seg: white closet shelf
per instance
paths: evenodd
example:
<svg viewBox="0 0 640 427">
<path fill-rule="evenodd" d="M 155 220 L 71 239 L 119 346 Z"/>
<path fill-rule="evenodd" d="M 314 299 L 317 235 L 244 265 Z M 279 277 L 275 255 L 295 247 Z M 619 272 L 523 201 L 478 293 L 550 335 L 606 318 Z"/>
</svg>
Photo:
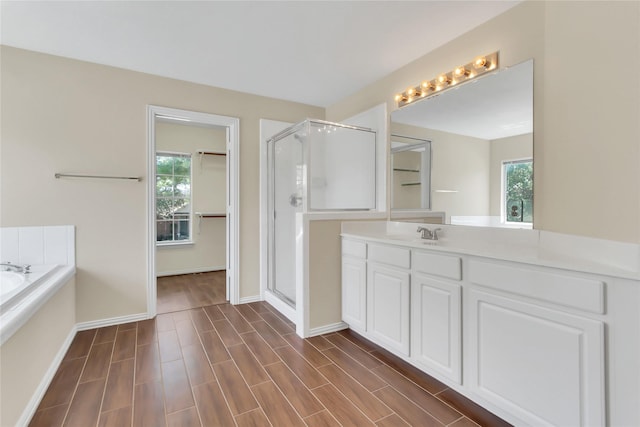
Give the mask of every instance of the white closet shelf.
<svg viewBox="0 0 640 427">
<path fill-rule="evenodd" d="M 224 212 L 195 212 L 195 215 L 200 217 L 203 218 L 211 218 L 226 217 L 226 213 Z"/>
<path fill-rule="evenodd" d="M 226 156 L 226 152 L 215 151 L 207 150 L 197 150 L 197 153 L 201 155 L 207 155 L 222 156 Z"/>
<path fill-rule="evenodd" d="M 198 234 L 200 234 L 201 228 L 201 222 L 203 218 L 226 218 L 226 215 L 227 216 L 225 212 L 196 212 L 194 213 L 198 218 Z"/>
</svg>

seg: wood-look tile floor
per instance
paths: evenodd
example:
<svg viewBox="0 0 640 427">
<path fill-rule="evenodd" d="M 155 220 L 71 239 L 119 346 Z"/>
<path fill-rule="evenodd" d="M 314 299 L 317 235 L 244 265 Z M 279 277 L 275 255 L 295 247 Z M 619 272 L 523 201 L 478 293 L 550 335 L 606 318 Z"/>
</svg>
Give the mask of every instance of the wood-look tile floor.
<svg viewBox="0 0 640 427">
<path fill-rule="evenodd" d="M 222 304 L 226 302 L 226 270 L 209 272 L 159 277 L 157 279 L 157 313 L 166 313 L 202 307 L 211 305 Z"/>
<path fill-rule="evenodd" d="M 303 340 L 296 335 L 292 324 L 265 302 L 234 306 L 226 304 L 158 315 L 156 319 L 78 332 L 31 422 L 30 426 L 115 426 L 119 427 L 262 426 L 442 426 L 467 427 L 478 426 L 504 426 L 508 424 L 377 346 L 348 330 Z"/>
</svg>

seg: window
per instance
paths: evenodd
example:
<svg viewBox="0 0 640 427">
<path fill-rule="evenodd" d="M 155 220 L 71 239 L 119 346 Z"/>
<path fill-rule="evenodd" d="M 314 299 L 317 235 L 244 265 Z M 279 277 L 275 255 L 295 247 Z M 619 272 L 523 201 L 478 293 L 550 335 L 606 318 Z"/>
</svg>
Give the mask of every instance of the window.
<svg viewBox="0 0 640 427">
<path fill-rule="evenodd" d="M 531 158 L 523 160 L 507 161 L 503 162 L 503 194 L 504 218 L 506 223 L 514 223 L 518 222 L 529 223 L 533 223 L 533 162 Z"/>
<path fill-rule="evenodd" d="M 187 242 L 191 240 L 191 155 L 180 153 L 165 153 L 159 152 L 156 156 L 156 210 L 157 242 L 163 243 L 182 242 Z"/>
</svg>

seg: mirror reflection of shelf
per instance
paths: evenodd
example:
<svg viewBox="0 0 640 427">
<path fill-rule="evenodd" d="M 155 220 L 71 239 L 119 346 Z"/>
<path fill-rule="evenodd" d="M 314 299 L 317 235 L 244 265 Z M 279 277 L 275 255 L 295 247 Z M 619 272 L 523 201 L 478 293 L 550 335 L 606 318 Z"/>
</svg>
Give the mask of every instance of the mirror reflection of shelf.
<svg viewBox="0 0 640 427">
<path fill-rule="evenodd" d="M 225 212 L 195 212 L 195 214 L 198 218 L 198 234 L 200 234 L 201 224 L 201 222 L 203 218 L 226 218 L 226 215 L 227 216 Z"/>
</svg>

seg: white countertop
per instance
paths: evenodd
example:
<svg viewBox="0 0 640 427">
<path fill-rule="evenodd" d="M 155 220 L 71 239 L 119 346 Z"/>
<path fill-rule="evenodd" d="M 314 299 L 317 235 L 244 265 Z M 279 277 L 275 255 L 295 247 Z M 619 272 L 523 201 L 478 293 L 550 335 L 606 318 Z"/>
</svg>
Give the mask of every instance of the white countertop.
<svg viewBox="0 0 640 427">
<path fill-rule="evenodd" d="M 440 228 L 438 241 L 421 239 L 416 227 L 426 224 L 377 221 L 343 223 L 341 235 L 346 238 L 359 239 L 375 242 L 461 255 L 468 255 L 596 274 L 634 280 L 640 280 L 640 245 L 533 230 L 519 230 L 439 225 L 428 225 L 429 229 Z"/>
</svg>

